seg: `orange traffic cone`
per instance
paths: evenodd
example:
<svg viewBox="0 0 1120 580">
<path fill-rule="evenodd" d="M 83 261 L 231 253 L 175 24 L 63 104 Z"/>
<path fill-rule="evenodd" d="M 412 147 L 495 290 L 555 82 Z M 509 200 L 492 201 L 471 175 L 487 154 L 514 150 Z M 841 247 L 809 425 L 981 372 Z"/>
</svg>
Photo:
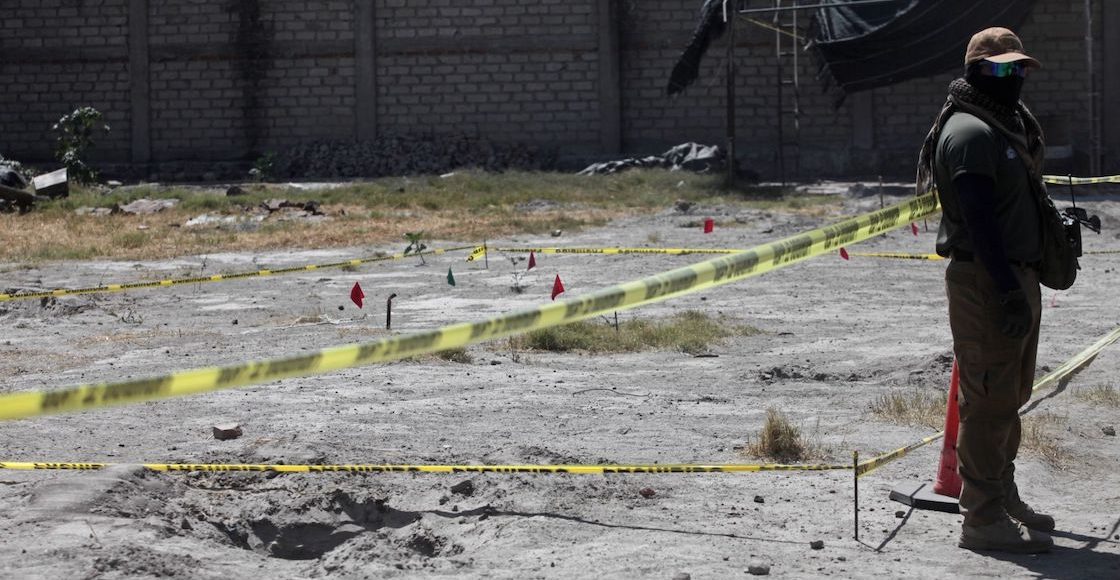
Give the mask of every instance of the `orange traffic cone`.
<svg viewBox="0 0 1120 580">
<path fill-rule="evenodd" d="M 962 482 L 957 471 L 957 443 L 959 424 L 958 395 L 959 383 L 959 369 L 956 361 L 954 360 L 951 377 L 947 407 L 944 439 L 937 476 L 933 489 L 935 493 L 945 496 L 959 498 L 961 491 Z"/>
</svg>

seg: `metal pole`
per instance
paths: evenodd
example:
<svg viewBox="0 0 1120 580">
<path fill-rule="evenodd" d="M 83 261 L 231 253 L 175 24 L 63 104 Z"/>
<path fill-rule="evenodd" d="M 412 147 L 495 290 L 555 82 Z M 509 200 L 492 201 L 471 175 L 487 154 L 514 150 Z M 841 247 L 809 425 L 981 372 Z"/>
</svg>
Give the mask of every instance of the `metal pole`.
<svg viewBox="0 0 1120 580">
<path fill-rule="evenodd" d="M 393 293 L 387 298 L 386 313 L 386 329 L 391 331 L 391 309 L 392 301 L 397 295 Z"/>
<path fill-rule="evenodd" d="M 772 23 L 775 30 L 775 56 L 777 60 L 776 74 L 777 86 L 777 158 L 782 185 L 786 187 L 785 146 L 784 129 L 785 113 L 784 109 L 785 93 L 783 82 L 783 70 L 784 60 L 782 52 L 781 27 L 781 0 L 775 0 L 775 10 L 773 16 Z"/>
<path fill-rule="evenodd" d="M 736 99 L 734 51 L 736 40 L 735 28 L 737 4 L 737 0 L 724 0 L 724 14 L 728 35 L 728 40 L 726 50 L 726 74 L 727 78 L 726 93 L 726 124 L 727 170 L 726 183 L 728 190 L 735 186 L 735 143 L 736 137 L 735 122 L 735 103 Z"/>
<path fill-rule="evenodd" d="M 1092 29 L 1093 25 L 1092 8 L 1092 0 L 1084 0 L 1085 18 L 1085 38 L 1088 93 L 1088 110 L 1090 157 L 1090 175 L 1100 175 L 1100 143 L 1101 139 L 1096 92 L 1096 83 L 1093 54 L 1094 48 Z"/>
<path fill-rule="evenodd" d="M 858 463 L 858 451 L 853 451 L 853 473 L 854 495 L 854 538 L 857 542 L 859 539 L 859 497 L 858 482 L 859 478 Z"/>
</svg>

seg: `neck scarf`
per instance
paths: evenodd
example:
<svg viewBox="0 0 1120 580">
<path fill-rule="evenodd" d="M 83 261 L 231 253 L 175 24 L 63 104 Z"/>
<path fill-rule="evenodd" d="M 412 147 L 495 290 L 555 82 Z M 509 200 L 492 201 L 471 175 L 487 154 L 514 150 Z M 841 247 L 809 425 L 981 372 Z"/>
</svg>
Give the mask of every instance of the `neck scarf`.
<svg viewBox="0 0 1120 580">
<path fill-rule="evenodd" d="M 1042 186 L 1041 175 L 1045 147 L 1041 128 L 1037 120 L 1021 100 L 1014 108 L 1002 105 L 967 83 L 964 79 L 958 78 L 951 82 L 947 99 L 923 143 L 917 168 L 916 191 L 919 196 L 933 190 L 933 172 L 934 155 L 944 124 L 954 112 L 960 111 L 973 114 L 1004 135 L 1015 146 L 1032 177 L 1032 182 L 1037 181 L 1037 185 Z"/>
</svg>

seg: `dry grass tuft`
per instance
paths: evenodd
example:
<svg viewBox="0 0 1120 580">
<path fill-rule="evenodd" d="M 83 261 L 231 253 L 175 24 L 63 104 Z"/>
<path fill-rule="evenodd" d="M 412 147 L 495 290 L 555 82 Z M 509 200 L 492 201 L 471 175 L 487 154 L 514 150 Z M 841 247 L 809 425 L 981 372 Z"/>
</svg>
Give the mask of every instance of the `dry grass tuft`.
<svg viewBox="0 0 1120 580">
<path fill-rule="evenodd" d="M 1111 407 L 1120 407 L 1120 390 L 1117 390 L 1113 385 L 1101 384 L 1085 388 L 1079 389 L 1075 391 L 1075 395 L 1082 400 L 1095 404 Z"/>
<path fill-rule="evenodd" d="M 510 347 L 519 350 L 527 349 L 556 352 L 583 351 L 594 353 L 634 352 L 651 349 L 676 350 L 690 354 L 706 353 L 710 346 L 732 336 L 749 336 L 762 332 L 756 328 L 744 325 L 728 324 L 699 311 L 685 311 L 662 321 L 649 321 L 641 319 L 634 319 L 621 322 L 617 331 L 612 324 L 596 321 L 581 321 L 559 326 L 541 329 L 511 339 Z"/>
<path fill-rule="evenodd" d="M 456 363 L 467 364 L 471 364 L 475 361 L 473 358 L 465 348 L 461 347 L 440 351 L 434 354 L 435 356 L 443 360 Z"/>
<path fill-rule="evenodd" d="M 782 463 L 820 459 L 828 456 L 828 450 L 815 441 L 807 441 L 803 436 L 800 428 L 792 424 L 784 413 L 771 407 L 767 412 L 766 421 L 756 437 L 749 440 L 742 450 L 750 456 L 770 459 Z"/>
<path fill-rule="evenodd" d="M 1022 417 L 1022 425 L 1021 448 L 1031 451 L 1038 455 L 1047 463 L 1057 469 L 1062 469 L 1067 465 L 1071 457 L 1070 452 L 1057 442 L 1057 433 L 1068 424 L 1068 418 L 1051 413 L 1045 412 Z"/>
<path fill-rule="evenodd" d="M 943 429 L 948 395 L 947 391 L 910 390 L 912 391 L 894 391 L 884 394 L 873 401 L 871 405 L 871 412 L 885 421 L 905 425 L 919 425 L 935 429 Z"/>
</svg>

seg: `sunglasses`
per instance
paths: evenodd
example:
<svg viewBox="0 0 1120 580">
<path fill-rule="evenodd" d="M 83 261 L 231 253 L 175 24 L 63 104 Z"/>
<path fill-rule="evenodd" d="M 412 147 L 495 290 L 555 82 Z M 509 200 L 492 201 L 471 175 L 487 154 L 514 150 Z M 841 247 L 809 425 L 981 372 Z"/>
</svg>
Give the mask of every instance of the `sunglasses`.
<svg viewBox="0 0 1120 580">
<path fill-rule="evenodd" d="M 998 63 L 987 61 L 981 61 L 977 64 L 980 68 L 981 74 L 1001 78 L 1015 76 L 1025 78 L 1028 73 L 1029 67 L 1021 62 Z"/>
</svg>

